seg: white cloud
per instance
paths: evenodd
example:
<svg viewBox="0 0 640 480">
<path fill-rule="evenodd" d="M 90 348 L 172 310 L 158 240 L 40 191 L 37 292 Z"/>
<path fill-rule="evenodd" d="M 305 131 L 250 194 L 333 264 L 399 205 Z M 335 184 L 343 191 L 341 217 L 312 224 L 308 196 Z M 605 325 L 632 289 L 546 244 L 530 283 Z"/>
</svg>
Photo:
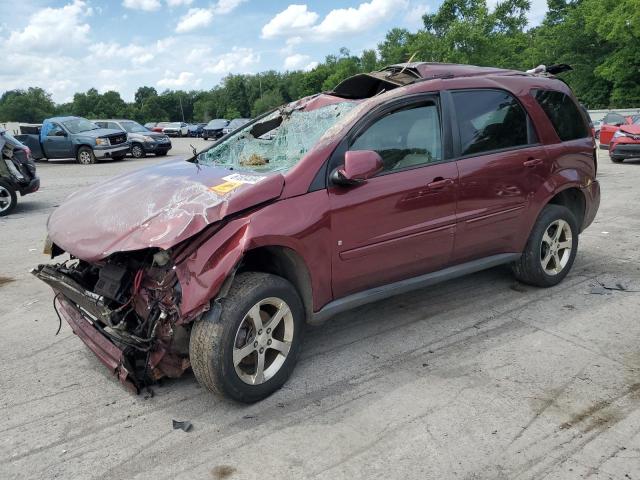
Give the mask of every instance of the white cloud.
<svg viewBox="0 0 640 480">
<path fill-rule="evenodd" d="M 314 25 L 319 17 L 317 13 L 308 10 L 307 5 L 292 4 L 272 18 L 262 29 L 262 38 L 274 38 L 280 36 L 287 36 L 300 35 L 307 33 L 308 29 Z"/>
<path fill-rule="evenodd" d="M 204 70 L 206 73 L 221 74 L 226 74 L 231 72 L 244 73 L 250 70 L 250 68 L 260 61 L 260 56 L 254 52 L 252 48 L 234 47 L 230 51 L 217 57 L 209 64 L 205 66 Z"/>
<path fill-rule="evenodd" d="M 248 0 L 218 0 L 218 1 L 214 8 L 215 13 L 222 15 L 227 14 L 231 12 L 236 9 L 240 5 Z"/>
<path fill-rule="evenodd" d="M 160 0 L 123 0 L 122 5 L 126 8 L 134 10 L 151 11 L 158 10 L 161 6 Z"/>
<path fill-rule="evenodd" d="M 304 71 L 308 71 L 312 70 L 318 66 L 319 64 L 320 63 L 316 61 L 312 61 L 303 68 Z"/>
<path fill-rule="evenodd" d="M 410 6 L 404 18 L 406 24 L 413 28 L 419 28 L 423 27 L 423 23 L 422 16 L 431 11 L 429 5 L 421 3 Z"/>
<path fill-rule="evenodd" d="M 370 2 L 361 4 L 356 8 L 351 8 L 337 9 L 330 11 L 320 24 L 315 27 L 314 31 L 319 34 L 326 37 L 339 34 L 358 33 L 369 29 L 387 19 L 395 13 L 404 9 L 407 7 L 407 0 L 371 0 Z"/>
<path fill-rule="evenodd" d="M 151 51 L 154 47 L 143 46 L 132 44 L 123 46 L 117 43 L 106 43 L 102 42 L 90 45 L 88 50 L 99 59 L 118 59 L 125 58 L 135 65 L 142 65 L 147 63 L 155 58 L 155 54 Z"/>
<path fill-rule="evenodd" d="M 77 47 L 87 42 L 90 29 L 90 25 L 83 20 L 92 14 L 91 10 L 83 0 L 75 0 L 60 8 L 45 8 L 38 11 L 31 17 L 26 27 L 22 30 L 11 32 L 5 46 L 10 50 L 23 52 L 33 50 L 46 50 L 50 53 L 63 49 L 68 50 L 69 46 Z"/>
<path fill-rule="evenodd" d="M 191 72 L 182 71 L 177 77 L 173 72 L 167 71 L 166 70 L 164 78 L 163 78 L 157 82 L 158 87 L 169 88 L 176 88 L 188 86 L 193 86 L 192 80 L 195 75 Z"/>
<path fill-rule="evenodd" d="M 191 8 L 180 20 L 177 25 L 175 31 L 178 33 L 182 33 L 189 32 L 196 29 L 204 27 L 209 25 L 213 19 L 213 13 L 211 9 L 199 8 Z"/>
<path fill-rule="evenodd" d="M 292 54 L 285 58 L 283 69 L 288 70 L 295 70 L 300 68 L 304 65 L 308 65 L 310 58 L 308 55 L 300 54 Z"/>
<path fill-rule="evenodd" d="M 166 0 L 168 6 L 171 7 L 187 6 L 192 4 L 194 0 Z"/>
</svg>

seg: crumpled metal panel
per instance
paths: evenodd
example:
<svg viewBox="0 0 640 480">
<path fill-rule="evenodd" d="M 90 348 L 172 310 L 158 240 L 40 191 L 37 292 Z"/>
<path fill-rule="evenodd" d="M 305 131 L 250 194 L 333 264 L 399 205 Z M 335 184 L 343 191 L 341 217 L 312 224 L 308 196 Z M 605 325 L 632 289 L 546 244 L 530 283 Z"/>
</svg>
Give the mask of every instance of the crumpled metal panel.
<svg viewBox="0 0 640 480">
<path fill-rule="evenodd" d="M 237 178 L 227 169 L 219 168 L 182 161 L 173 161 L 119 176 L 71 195 L 67 201 L 53 212 L 48 221 L 48 232 L 52 241 L 61 248 L 77 257 L 90 262 L 102 259 L 116 252 L 139 250 L 151 247 L 167 249 L 197 233 L 206 226 L 219 220 L 232 213 L 278 197 L 284 187 L 284 178 L 278 174 L 244 176 L 242 181 L 231 181 L 225 178 Z"/>
</svg>

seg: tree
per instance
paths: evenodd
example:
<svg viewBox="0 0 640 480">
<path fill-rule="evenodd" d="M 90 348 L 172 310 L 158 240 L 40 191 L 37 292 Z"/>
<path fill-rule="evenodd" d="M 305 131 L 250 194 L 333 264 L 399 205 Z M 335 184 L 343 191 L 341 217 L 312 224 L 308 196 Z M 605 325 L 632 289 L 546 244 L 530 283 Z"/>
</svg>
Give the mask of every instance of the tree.
<svg viewBox="0 0 640 480">
<path fill-rule="evenodd" d="M 43 119 L 53 115 L 55 111 L 55 107 L 50 94 L 38 87 L 31 87 L 26 90 L 11 90 L 4 93 L 0 98 L 0 121 L 13 121 L 29 123 L 41 123 Z"/>
</svg>

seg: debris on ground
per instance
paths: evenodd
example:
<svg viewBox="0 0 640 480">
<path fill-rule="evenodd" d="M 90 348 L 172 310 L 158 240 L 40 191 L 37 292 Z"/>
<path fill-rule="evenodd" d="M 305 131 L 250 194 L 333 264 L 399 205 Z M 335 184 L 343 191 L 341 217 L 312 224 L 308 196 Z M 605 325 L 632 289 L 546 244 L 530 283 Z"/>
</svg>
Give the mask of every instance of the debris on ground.
<svg viewBox="0 0 640 480">
<path fill-rule="evenodd" d="M 180 429 L 186 432 L 188 432 L 192 429 L 193 425 L 190 421 L 180 421 L 172 420 L 174 430 Z"/>
</svg>

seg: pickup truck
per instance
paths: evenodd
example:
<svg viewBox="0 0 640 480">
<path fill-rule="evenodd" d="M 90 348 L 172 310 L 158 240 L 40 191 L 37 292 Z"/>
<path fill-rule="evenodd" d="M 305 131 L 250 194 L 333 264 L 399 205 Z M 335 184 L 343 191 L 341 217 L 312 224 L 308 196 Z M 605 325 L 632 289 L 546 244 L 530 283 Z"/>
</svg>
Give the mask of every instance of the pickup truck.
<svg viewBox="0 0 640 480">
<path fill-rule="evenodd" d="M 122 160 L 131 148 L 125 131 L 101 128 L 89 120 L 79 117 L 67 116 L 69 117 L 55 117 L 44 120 L 39 135 L 33 134 L 18 135 L 16 138 L 30 148 L 34 159 L 58 159 L 75 158 L 80 164 L 93 164 L 98 159 L 110 158 L 116 160 Z"/>
</svg>

